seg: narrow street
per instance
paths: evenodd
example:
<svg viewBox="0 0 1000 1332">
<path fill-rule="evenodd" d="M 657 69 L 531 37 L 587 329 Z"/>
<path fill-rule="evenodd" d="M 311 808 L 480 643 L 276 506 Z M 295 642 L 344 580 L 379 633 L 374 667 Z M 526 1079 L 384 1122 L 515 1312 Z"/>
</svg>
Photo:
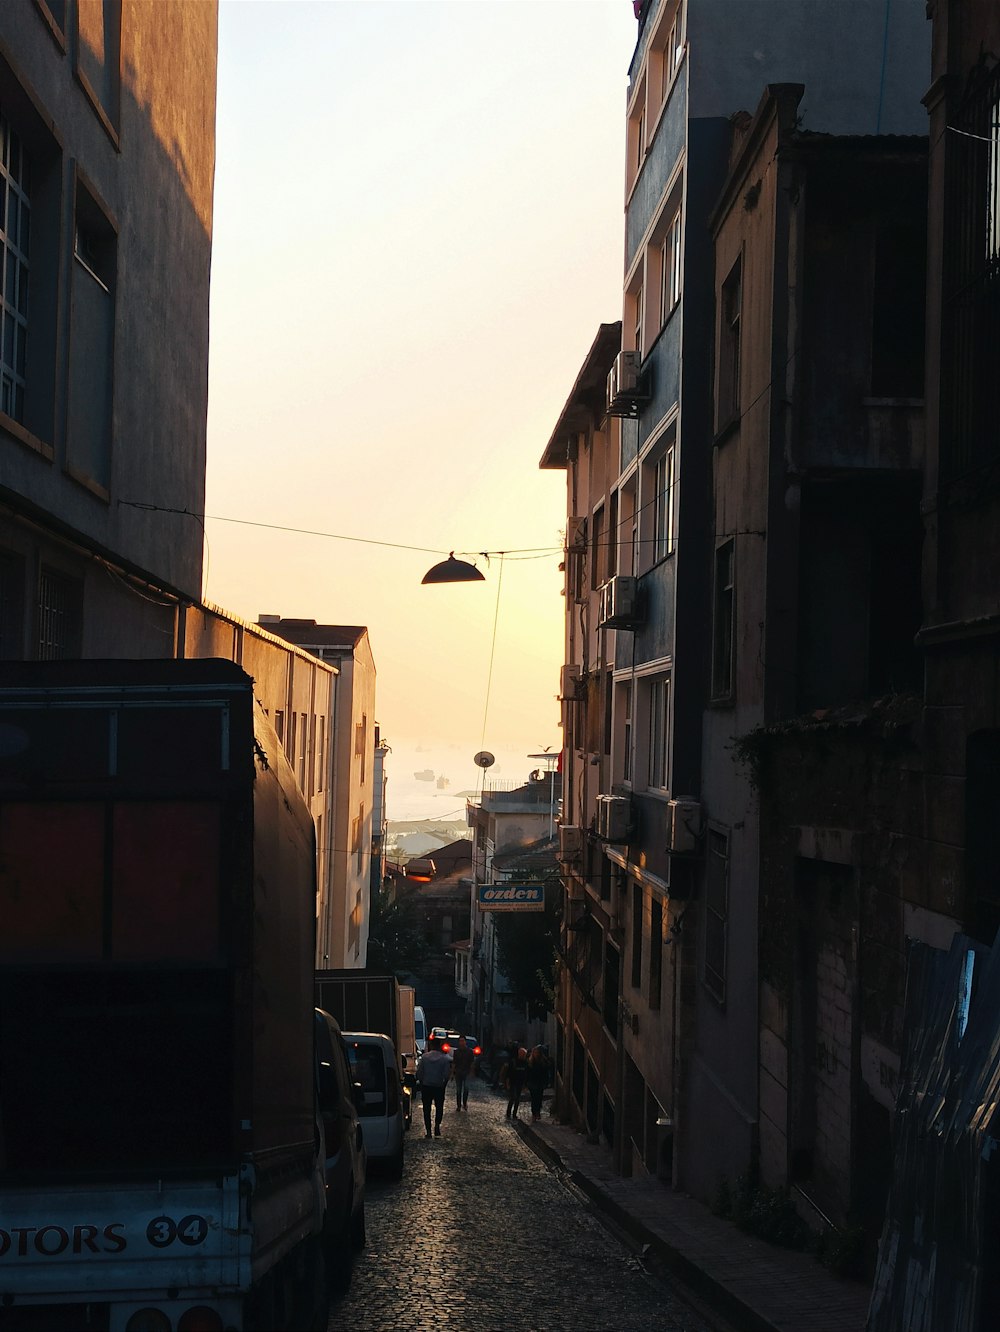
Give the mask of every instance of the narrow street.
<svg viewBox="0 0 1000 1332">
<path fill-rule="evenodd" d="M 397 1184 L 371 1172 L 367 1204 L 367 1245 L 356 1260 L 351 1291 L 332 1313 L 328 1332 L 397 1332 L 401 1328 L 489 1329 L 510 1326 L 542 1332 L 596 1332 L 662 1329 L 666 1332 L 712 1332 L 719 1327 L 656 1276 L 592 1214 L 585 1199 L 545 1166 L 505 1118 L 505 1100 L 477 1079 L 472 1080 L 468 1112 L 457 1113 L 449 1096 L 440 1138 L 426 1139 L 418 1113 L 408 1136 L 404 1179 Z M 531 1119 L 526 1102 L 519 1113 Z"/>
</svg>

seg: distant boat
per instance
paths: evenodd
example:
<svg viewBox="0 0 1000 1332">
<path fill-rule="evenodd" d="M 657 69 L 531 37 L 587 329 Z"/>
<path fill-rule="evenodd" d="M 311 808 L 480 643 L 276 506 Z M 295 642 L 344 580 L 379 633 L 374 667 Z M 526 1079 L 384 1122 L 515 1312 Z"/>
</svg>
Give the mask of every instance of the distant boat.
<svg viewBox="0 0 1000 1332">
<path fill-rule="evenodd" d="M 414 779 L 421 781 L 433 781 L 435 777 L 433 770 L 429 769 L 425 769 L 414 773 Z"/>
<path fill-rule="evenodd" d="M 443 775 L 437 777 L 436 785 L 438 789 L 446 789 L 450 784 L 450 779 Z"/>
</svg>

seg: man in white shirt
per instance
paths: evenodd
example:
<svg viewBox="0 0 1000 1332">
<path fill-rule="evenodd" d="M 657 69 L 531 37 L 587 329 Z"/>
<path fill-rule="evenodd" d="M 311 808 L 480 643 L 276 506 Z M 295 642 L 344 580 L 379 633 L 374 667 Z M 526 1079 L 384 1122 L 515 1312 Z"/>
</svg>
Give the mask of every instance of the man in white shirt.
<svg viewBox="0 0 1000 1332">
<path fill-rule="evenodd" d="M 452 1060 L 441 1050 L 439 1042 L 433 1037 L 427 1040 L 425 1051 L 417 1066 L 415 1080 L 421 1090 L 426 1137 L 431 1137 L 431 1109 L 433 1104 L 435 1112 L 434 1134 L 440 1137 L 446 1087 L 451 1074 Z"/>
</svg>

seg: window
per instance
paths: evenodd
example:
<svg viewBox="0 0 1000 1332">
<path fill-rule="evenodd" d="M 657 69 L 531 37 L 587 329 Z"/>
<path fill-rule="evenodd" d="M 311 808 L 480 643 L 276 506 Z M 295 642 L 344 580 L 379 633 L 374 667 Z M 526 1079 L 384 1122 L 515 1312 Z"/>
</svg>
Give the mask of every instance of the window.
<svg viewBox="0 0 1000 1332">
<path fill-rule="evenodd" d="M 641 558 L 633 572 L 643 572 L 671 553 L 674 547 L 674 533 L 675 427 L 671 426 L 667 433 L 643 459 L 640 469 L 641 490 L 640 497 Z"/>
<path fill-rule="evenodd" d="M 674 448 L 672 444 L 653 464 L 652 479 L 653 496 L 652 533 L 652 556 L 655 563 L 673 552 L 674 545 L 673 502 L 674 472 Z"/>
<path fill-rule="evenodd" d="M 283 710 L 276 709 L 274 715 L 274 725 L 276 734 L 279 742 L 284 743 L 285 721 L 285 715 Z"/>
<path fill-rule="evenodd" d="M 641 170 L 645 155 L 647 128 L 646 100 L 647 96 L 647 80 L 644 72 L 631 103 L 627 126 L 626 165 L 626 194 L 630 193 Z"/>
<path fill-rule="evenodd" d="M 325 784 L 326 746 L 326 739 L 325 716 L 319 716 L 318 721 L 317 786 L 317 792 L 323 792 Z"/>
<path fill-rule="evenodd" d="M 681 292 L 681 212 L 678 207 L 671 220 L 660 245 L 660 298 L 659 321 L 661 328 L 679 300 Z"/>
<path fill-rule="evenodd" d="M 31 226 L 31 184 L 32 164 L 23 142 L 0 110 L 0 246 L 3 264 L 2 337 L 0 341 L 0 410 L 21 424 L 25 419 L 26 356 L 28 317 L 28 287 Z"/>
<path fill-rule="evenodd" d="M 603 999 L 602 1010 L 604 1023 L 613 1036 L 617 1038 L 617 1024 L 619 1000 L 620 974 L 620 954 L 618 948 L 610 942 L 605 944 Z"/>
<path fill-rule="evenodd" d="M 604 523 L 604 508 L 600 508 L 594 513 L 591 525 L 591 588 L 597 590 L 605 580 L 605 570 L 604 547 L 605 542 Z"/>
<path fill-rule="evenodd" d="M 297 713 L 293 711 L 289 714 L 289 721 L 290 727 L 288 741 L 286 751 L 290 764 L 294 767 L 296 762 L 297 746 Z"/>
<path fill-rule="evenodd" d="M 622 689 L 623 703 L 622 780 L 627 783 L 631 782 L 632 774 L 632 716 L 633 688 L 631 682 Z"/>
<path fill-rule="evenodd" d="M 111 477 L 116 262 L 117 240 L 112 223 L 87 187 L 78 179 L 76 189 L 74 243 L 70 304 L 71 346 L 67 424 L 67 468 L 74 477 L 107 493 Z"/>
<path fill-rule="evenodd" d="M 39 579 L 37 660 L 59 660 L 80 657 L 82 653 L 82 628 L 83 590 L 81 581 L 43 566 Z"/>
<path fill-rule="evenodd" d="M 639 883 L 634 881 L 632 891 L 631 986 L 635 989 L 641 989 L 642 973 L 643 913 L 643 886 Z"/>
<path fill-rule="evenodd" d="M 735 544 L 734 539 L 729 539 L 717 548 L 715 558 L 712 693 L 715 699 L 728 699 L 733 693 L 734 653 L 734 573 Z"/>
<path fill-rule="evenodd" d="M 727 834 L 709 828 L 707 850 L 705 910 L 706 914 L 704 978 L 706 987 L 719 1002 L 724 1002 L 726 994 L 729 841 Z"/>
<path fill-rule="evenodd" d="M 669 699 L 670 681 L 668 676 L 649 682 L 648 785 L 650 789 L 669 790 Z"/>
<path fill-rule="evenodd" d="M 22 557 L 10 552 L 0 551 L 0 660 L 19 660 L 23 655 L 24 563 Z"/>
<path fill-rule="evenodd" d="M 636 496 L 636 484 L 634 475 L 619 491 L 619 521 L 617 531 L 617 536 L 620 546 L 616 563 L 617 572 L 624 574 L 638 574 L 638 563 L 639 517 Z"/>
<path fill-rule="evenodd" d="M 308 744 L 308 717 L 306 713 L 301 713 L 299 719 L 299 745 L 297 755 L 296 771 L 298 783 L 303 794 L 307 794 L 305 785 L 306 773 L 306 763 Z"/>
<path fill-rule="evenodd" d="M 684 42 L 683 23 L 682 0 L 679 1 L 677 13 L 672 24 L 668 38 L 667 49 L 671 79 L 675 69 L 679 65 L 684 53 Z"/>
<path fill-rule="evenodd" d="M 663 910 L 661 901 L 654 895 L 651 904 L 651 918 L 649 948 L 649 986 L 648 1001 L 651 1009 L 659 1009 L 661 1001 L 663 939 Z"/>
<path fill-rule="evenodd" d="M 738 418 L 740 402 L 740 350 L 742 287 L 742 258 L 735 263 L 724 283 L 721 292 L 719 333 L 718 364 L 717 428 L 722 429 Z"/>
<path fill-rule="evenodd" d="M 632 314 L 633 347 L 641 360 L 643 353 L 643 324 L 644 310 L 642 276 L 640 269 L 638 284 L 634 288 L 628 297 Z"/>
<path fill-rule="evenodd" d="M 121 0 L 77 0 L 76 76 L 113 141 L 118 142 L 117 132 L 120 123 L 121 83 Z"/>
</svg>

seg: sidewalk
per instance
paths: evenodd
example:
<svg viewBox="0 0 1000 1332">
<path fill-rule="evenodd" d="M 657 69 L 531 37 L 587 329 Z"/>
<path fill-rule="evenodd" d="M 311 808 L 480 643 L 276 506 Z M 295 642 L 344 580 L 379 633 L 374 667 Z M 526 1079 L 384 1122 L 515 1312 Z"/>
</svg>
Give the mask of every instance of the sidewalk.
<svg viewBox="0 0 1000 1332">
<path fill-rule="evenodd" d="M 698 1202 L 650 1177 L 624 1179 L 614 1174 L 608 1149 L 587 1142 L 586 1137 L 546 1116 L 536 1124 L 522 1113 L 515 1127 L 541 1158 L 568 1173 L 568 1178 L 620 1227 L 656 1253 L 690 1288 L 742 1332 L 863 1332 L 870 1293 L 866 1285 L 836 1278 L 811 1255 L 779 1248 L 742 1232 Z"/>
</svg>

